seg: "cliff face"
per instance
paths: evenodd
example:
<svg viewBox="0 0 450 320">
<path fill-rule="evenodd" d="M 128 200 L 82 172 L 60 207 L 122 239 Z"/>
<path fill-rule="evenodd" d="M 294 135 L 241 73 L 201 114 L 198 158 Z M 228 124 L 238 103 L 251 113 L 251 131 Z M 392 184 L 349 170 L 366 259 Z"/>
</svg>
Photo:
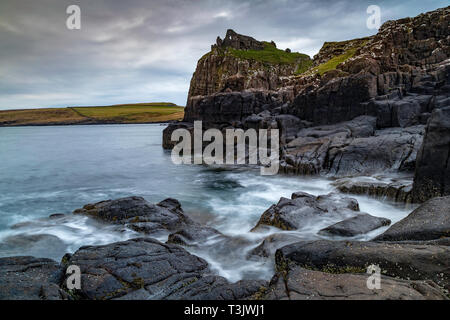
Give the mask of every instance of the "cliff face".
<svg viewBox="0 0 450 320">
<path fill-rule="evenodd" d="M 219 38 L 211 51 L 200 59 L 192 80 L 183 125 L 189 127 L 194 120 L 202 120 L 209 127 L 225 128 L 231 126 L 245 129 L 250 128 L 281 129 L 281 152 L 280 167 L 282 171 L 297 174 L 324 174 L 336 176 L 348 176 L 374 174 L 388 172 L 413 172 L 416 168 L 416 158 L 422 144 L 425 128 L 434 110 L 450 106 L 450 6 L 409 18 L 385 22 L 375 36 L 339 42 L 326 42 L 312 61 L 303 55 L 277 49 L 274 43 L 263 42 L 228 31 L 225 41 Z M 445 153 L 446 148 L 434 148 L 428 132 L 426 148 L 421 152 L 421 166 L 425 166 L 426 159 L 436 151 Z M 445 190 L 413 198 L 422 201 L 431 195 L 448 194 L 441 180 L 435 187 L 428 179 L 426 183 L 429 190 Z M 164 147 L 171 148 L 169 133 L 173 131 L 170 126 L 164 133 Z M 435 165 L 441 167 L 435 172 L 445 172 L 449 162 L 441 161 Z M 448 153 L 436 158 L 448 159 Z M 417 186 L 423 179 L 417 179 Z"/>
<path fill-rule="evenodd" d="M 418 17 L 386 22 L 375 36 L 367 38 L 334 43 L 325 43 L 319 54 L 315 56 L 313 66 L 306 72 L 293 80 L 295 100 L 291 106 L 290 113 L 318 124 L 329 124 L 350 119 L 355 116 L 367 114 L 378 116 L 381 109 L 386 109 L 386 103 L 376 103 L 367 104 L 371 99 L 392 100 L 382 96 L 400 97 L 411 91 L 428 91 L 422 87 L 433 82 L 439 83 L 445 75 L 445 71 L 439 64 L 450 57 L 450 33 L 449 29 L 450 9 L 446 8 L 419 15 Z M 381 125 L 394 127 L 397 121 L 393 121 L 393 125 Z"/>
<path fill-rule="evenodd" d="M 215 45 L 211 46 L 211 51 L 203 56 L 198 62 L 196 70 L 192 78 L 188 95 L 187 110 L 191 107 L 195 101 L 207 96 L 222 92 L 239 92 L 250 89 L 276 91 L 283 85 L 283 79 L 307 68 L 311 63 L 311 59 L 306 55 L 277 49 L 274 42 L 260 42 L 250 37 L 238 34 L 232 30 L 228 30 L 225 39 L 218 38 Z M 188 113 L 186 120 L 191 120 Z"/>
</svg>

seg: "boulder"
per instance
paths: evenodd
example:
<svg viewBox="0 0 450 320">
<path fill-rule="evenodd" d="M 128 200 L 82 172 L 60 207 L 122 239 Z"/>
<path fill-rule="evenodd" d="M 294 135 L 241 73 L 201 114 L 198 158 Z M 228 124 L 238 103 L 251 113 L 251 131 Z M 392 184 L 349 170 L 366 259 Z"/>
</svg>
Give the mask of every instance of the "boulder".
<svg viewBox="0 0 450 320">
<path fill-rule="evenodd" d="M 65 266 L 76 265 L 80 267 L 82 276 L 82 288 L 77 293 L 80 298 L 85 299 L 196 299 L 245 299 L 258 291 L 260 287 L 266 285 L 265 281 L 254 280 L 242 281 L 232 284 L 228 283 L 223 277 L 212 275 L 206 261 L 189 253 L 182 248 L 175 245 L 165 244 L 150 238 L 140 238 L 101 246 L 94 246 L 82 247 L 66 260 Z"/>
<path fill-rule="evenodd" d="M 375 238 L 375 240 L 384 241 L 424 240 L 432 240 L 446 237 L 450 237 L 450 196 L 445 197 L 440 197 L 431 199 L 416 209 L 405 218 L 396 223 L 387 230 L 387 231 Z"/>
<path fill-rule="evenodd" d="M 62 276 L 59 264 L 52 260 L 48 259 L 44 259 L 27 256 L 17 256 L 15 257 L 0 258 L 0 300 L 56 300 L 67 299 L 68 295 L 58 287 Z"/>
<path fill-rule="evenodd" d="M 319 234 L 326 235 L 334 235 L 346 237 L 350 237 L 355 236 L 359 234 L 364 234 L 384 226 L 390 226 L 391 220 L 385 218 L 377 217 L 367 214 L 359 214 L 359 215 L 345 220 L 332 225 L 319 231 Z"/>
<path fill-rule="evenodd" d="M 450 261 L 450 248 L 444 245 L 428 244 L 406 244 L 399 242 L 391 243 L 379 242 L 340 241 L 318 240 L 320 241 L 300 242 L 289 245 L 277 250 L 275 257 L 277 265 L 286 265 L 294 263 L 305 268 L 334 273 L 364 273 L 369 265 L 379 265 L 382 274 L 393 277 L 397 277 L 408 280 L 431 280 L 448 290 L 450 286 L 450 271 L 448 261 Z"/>
<path fill-rule="evenodd" d="M 338 177 L 351 176 L 372 175 L 386 172 L 413 171 L 415 166 L 416 156 L 423 139 L 423 126 L 418 126 L 406 128 L 392 128 L 380 130 L 375 130 L 375 118 L 364 116 L 350 121 L 334 125 L 312 127 L 300 130 L 297 134 L 297 138 L 286 144 L 282 150 L 280 166 L 282 172 L 300 174 L 325 174 Z"/>
<path fill-rule="evenodd" d="M 75 210 L 73 214 L 83 214 L 105 221 L 113 223 L 122 224 L 136 231 L 148 234 L 155 234 L 163 232 L 171 232 L 176 231 L 194 222 L 184 214 L 180 204 L 176 199 L 167 199 L 157 204 L 151 204 L 141 197 L 132 196 L 130 197 L 113 200 L 102 201 L 94 204 L 86 204 L 83 208 Z"/>
<path fill-rule="evenodd" d="M 355 199 L 337 196 L 336 194 L 321 195 L 317 197 L 303 192 L 292 193 L 291 199 L 281 198 L 277 204 L 272 206 L 263 213 L 259 221 L 252 231 L 255 231 L 264 225 L 277 227 L 283 230 L 295 230 L 306 226 L 313 221 L 318 221 L 327 218 L 338 219 L 344 217 L 354 216 L 359 209 L 358 203 Z"/>
</svg>

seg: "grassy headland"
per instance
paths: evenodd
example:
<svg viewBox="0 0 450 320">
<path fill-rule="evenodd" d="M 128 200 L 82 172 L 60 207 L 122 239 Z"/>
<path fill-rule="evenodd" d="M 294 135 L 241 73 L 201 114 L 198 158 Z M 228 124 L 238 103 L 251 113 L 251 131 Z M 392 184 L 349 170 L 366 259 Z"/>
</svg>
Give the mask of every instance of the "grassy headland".
<svg viewBox="0 0 450 320">
<path fill-rule="evenodd" d="M 49 125 L 91 124 L 112 123 L 129 123 L 143 123 L 162 122 L 182 119 L 184 114 L 184 108 L 171 103 L 140 103 L 138 104 L 130 104 L 106 106 L 86 107 L 50 108 L 40 109 L 6 110 L 0 111 L 0 126 Z"/>
</svg>

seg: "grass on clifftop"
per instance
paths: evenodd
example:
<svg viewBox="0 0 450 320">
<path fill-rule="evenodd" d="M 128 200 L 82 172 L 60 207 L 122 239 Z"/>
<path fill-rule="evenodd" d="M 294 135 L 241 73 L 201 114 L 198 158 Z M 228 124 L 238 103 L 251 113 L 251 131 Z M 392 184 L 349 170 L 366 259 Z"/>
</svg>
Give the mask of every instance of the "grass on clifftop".
<svg viewBox="0 0 450 320">
<path fill-rule="evenodd" d="M 72 107 L 73 110 L 84 117 L 100 120 L 115 120 L 122 121 L 127 123 L 132 122 L 143 122 L 172 120 L 180 118 L 180 113 L 183 113 L 183 108 L 171 103 L 141 103 L 143 104 L 120 105 L 93 107 Z"/>
<path fill-rule="evenodd" d="M 239 50 L 232 48 L 228 48 L 231 54 L 237 57 L 242 59 L 259 61 L 264 63 L 277 64 L 294 64 L 299 62 L 300 59 L 303 64 L 303 60 L 310 61 L 310 57 L 308 55 L 296 52 L 287 52 L 283 50 L 278 49 L 274 46 L 268 42 L 264 42 L 264 50 Z"/>
<path fill-rule="evenodd" d="M 51 108 L 39 109 L 9 110 L 0 111 L 0 126 L 29 125 L 62 125 L 82 123 L 99 123 L 103 122 L 118 123 L 139 123 L 162 122 L 172 120 L 181 120 L 184 115 L 184 108 L 171 103 L 143 103 L 139 104 L 131 104 L 107 106 L 89 107 Z"/>
<path fill-rule="evenodd" d="M 328 71 L 333 70 L 335 70 L 340 63 L 344 62 L 355 55 L 357 48 L 352 48 L 354 49 L 350 49 L 343 54 L 340 55 L 333 58 L 322 64 L 317 67 L 317 72 L 321 75 L 322 75 Z"/>
</svg>

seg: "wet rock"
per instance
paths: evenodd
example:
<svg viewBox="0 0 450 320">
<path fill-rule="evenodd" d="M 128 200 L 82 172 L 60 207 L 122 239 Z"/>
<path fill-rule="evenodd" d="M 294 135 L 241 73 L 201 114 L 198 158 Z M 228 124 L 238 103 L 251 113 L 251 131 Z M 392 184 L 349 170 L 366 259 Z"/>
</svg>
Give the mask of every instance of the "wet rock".
<svg viewBox="0 0 450 320">
<path fill-rule="evenodd" d="M 324 216 L 346 217 L 355 215 L 355 212 L 359 210 L 358 202 L 354 199 L 345 197 L 339 197 L 335 194 L 321 195 L 317 197 L 303 192 L 292 193 L 291 199 L 281 198 L 277 204 L 272 206 L 263 213 L 258 223 L 252 230 L 253 231 L 264 225 L 277 227 L 283 230 L 295 230 L 307 225 L 313 219 L 320 219 Z"/>
<path fill-rule="evenodd" d="M 384 226 L 390 226 L 391 220 L 385 218 L 375 217 L 368 214 L 360 214 L 356 216 L 337 223 L 319 231 L 319 234 L 326 235 L 334 235 L 347 237 L 351 237 L 360 234 L 364 234 Z"/>
<path fill-rule="evenodd" d="M 176 231 L 194 222 L 184 214 L 178 201 L 174 199 L 167 199 L 155 205 L 148 202 L 143 198 L 134 196 L 115 200 L 102 201 L 94 204 L 86 204 L 83 208 L 75 210 L 73 214 L 84 214 L 105 221 L 124 225 L 136 231 L 151 234 L 168 231 Z"/>
<path fill-rule="evenodd" d="M 416 156 L 422 142 L 423 126 L 410 127 L 406 129 L 398 128 L 375 130 L 375 117 L 359 117 L 352 121 L 333 125 L 307 128 L 299 131 L 295 140 L 289 142 L 282 150 L 280 166 L 282 171 L 287 173 L 304 174 L 325 174 L 338 177 L 351 176 L 372 175 L 387 171 L 414 171 Z"/>
<path fill-rule="evenodd" d="M 17 257 L 0 258 L 0 300 L 59 300 L 68 298 L 66 293 L 59 288 L 59 281 L 61 277 L 61 270 L 59 264 L 52 260 L 36 258 L 28 256 L 21 256 Z"/>
<path fill-rule="evenodd" d="M 244 299 L 255 293 L 266 282 L 262 281 L 243 281 L 233 284 L 228 283 L 223 277 L 211 275 L 207 262 L 200 258 L 190 254 L 182 248 L 175 245 L 165 244 L 150 238 L 139 238 L 107 245 L 83 247 L 74 253 L 67 261 L 68 265 L 78 265 L 81 269 L 83 285 L 79 294 L 81 298 L 90 299 L 134 299 L 138 297 L 144 299 Z"/>
<path fill-rule="evenodd" d="M 439 109 L 435 109 L 428 123 L 423 144 L 419 152 L 415 174 L 413 192 L 413 199 L 417 202 L 423 202 L 433 197 L 440 196 L 450 195 L 450 107 L 447 107 Z M 450 100 L 448 105 L 450 106 Z"/>
<path fill-rule="evenodd" d="M 416 209 L 405 218 L 391 226 L 387 231 L 375 238 L 375 240 L 386 241 L 420 240 L 431 240 L 446 237 L 450 237 L 450 196 L 434 198 L 421 205 L 420 207 Z"/>
<path fill-rule="evenodd" d="M 197 224 L 193 224 L 186 227 L 176 232 L 169 235 L 168 239 L 168 243 L 176 244 L 181 245 L 190 245 L 205 244 L 209 240 L 221 238 L 223 239 L 226 238 L 224 235 L 214 228 Z"/>
<path fill-rule="evenodd" d="M 357 138 L 349 142 L 349 145 L 344 144 L 333 147 L 328 153 L 329 161 L 325 166 L 328 173 L 335 176 L 364 175 L 370 175 L 382 172 L 391 171 L 414 171 L 417 152 L 422 142 L 421 128 L 417 127 L 409 130 L 391 129 L 380 130 L 375 133 L 375 136 L 366 138 Z"/>
<path fill-rule="evenodd" d="M 59 237 L 49 234 L 33 234 L 22 233 L 10 236 L 3 239 L 0 243 L 0 251 L 4 256 L 25 255 L 41 257 L 43 256 L 55 259 L 59 259 L 67 250 L 67 245 Z"/>
<path fill-rule="evenodd" d="M 366 114 L 364 108 L 359 107 L 361 103 L 369 100 L 377 95 L 377 77 L 367 73 L 360 73 L 344 77 L 336 78 L 312 90 L 305 89 L 305 92 L 296 96 L 290 108 L 290 113 L 304 120 L 310 121 L 317 125 L 332 124 L 350 120 L 358 116 Z"/>
<path fill-rule="evenodd" d="M 300 236 L 288 233 L 277 233 L 267 237 L 256 247 L 249 252 L 249 257 L 255 256 L 260 257 L 268 258 L 273 256 L 277 249 L 282 247 L 302 240 Z"/>
<path fill-rule="evenodd" d="M 386 182 L 367 177 L 367 179 L 360 178 L 356 179 L 346 178 L 339 179 L 332 183 L 340 192 L 351 194 L 362 194 L 380 198 L 386 198 L 398 202 L 411 203 L 412 199 L 412 181 L 405 179 L 401 179 L 390 182 Z"/>
<path fill-rule="evenodd" d="M 305 268 L 335 273 L 344 273 L 351 272 L 364 273 L 369 265 L 378 265 L 381 269 L 382 274 L 409 280 L 431 280 L 448 290 L 450 286 L 450 272 L 448 262 L 450 258 L 450 250 L 449 246 L 421 244 L 404 244 L 400 242 L 391 243 L 375 242 L 339 241 L 319 240 L 310 242 L 300 242 L 286 246 L 278 250 L 275 255 L 277 265 L 286 265 L 290 263 L 294 263 Z"/>
<path fill-rule="evenodd" d="M 345 274 L 333 274 L 305 269 L 298 266 L 292 266 L 292 267 L 279 273 L 273 278 L 269 287 L 264 293 L 263 299 L 274 300 L 373 300 L 446 300 L 447 298 L 437 286 L 433 282 L 417 281 L 409 281 L 397 279 L 385 276 L 381 276 L 381 289 L 373 290 L 368 289 L 367 284 L 368 275 L 347 273 Z"/>
</svg>

